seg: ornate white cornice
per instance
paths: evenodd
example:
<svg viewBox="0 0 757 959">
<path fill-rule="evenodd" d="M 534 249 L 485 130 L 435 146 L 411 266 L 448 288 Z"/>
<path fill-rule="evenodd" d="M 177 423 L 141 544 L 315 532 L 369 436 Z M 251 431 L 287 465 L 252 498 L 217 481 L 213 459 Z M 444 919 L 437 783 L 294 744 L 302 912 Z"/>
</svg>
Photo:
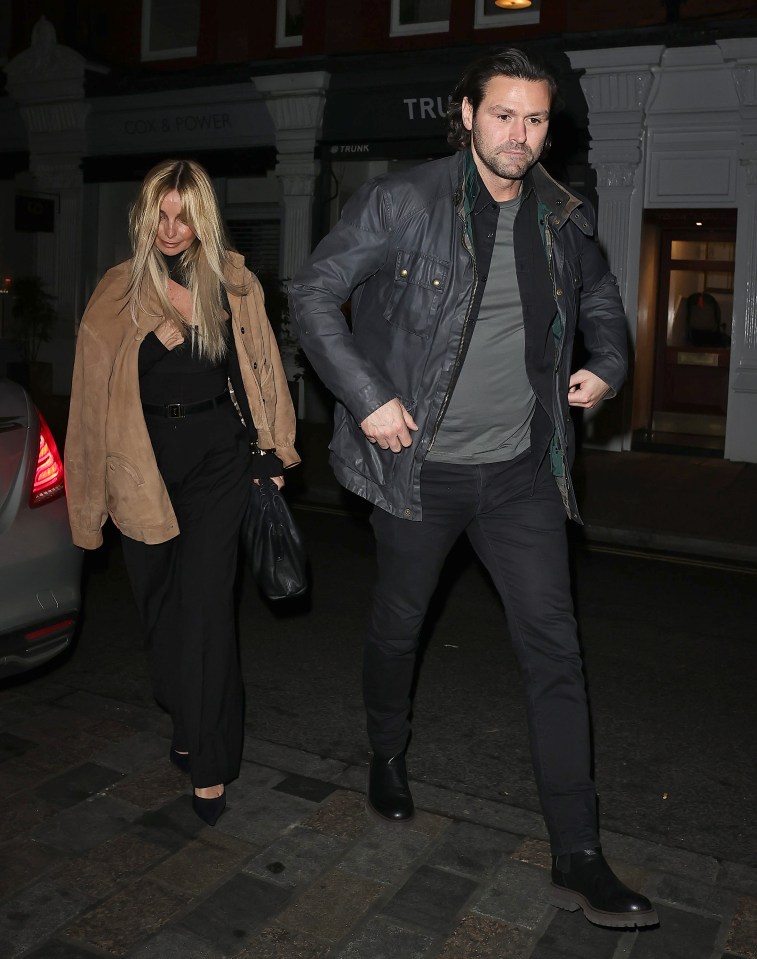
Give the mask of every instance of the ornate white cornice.
<svg viewBox="0 0 757 959">
<path fill-rule="evenodd" d="M 74 172 L 86 147 L 86 120 L 90 108 L 84 97 L 85 60 L 76 52 L 57 43 L 55 29 L 43 16 L 33 28 L 31 46 L 16 57 L 6 67 L 9 95 L 16 103 L 27 130 L 30 153 L 30 166 L 35 176 L 43 178 L 47 188 L 75 186 L 82 178 Z"/>
<path fill-rule="evenodd" d="M 664 46 L 622 48 L 610 50 L 567 51 L 573 69 L 583 71 L 580 81 L 590 111 L 595 115 L 609 114 L 638 113 L 645 109 L 654 78 L 654 70 L 660 63 L 665 50 Z"/>
<path fill-rule="evenodd" d="M 589 127 L 591 135 L 590 163 L 597 173 L 597 185 L 599 189 L 628 190 L 633 189 L 637 169 L 642 157 L 642 141 L 646 109 L 654 83 L 655 73 L 665 52 L 664 46 L 633 47 L 610 50 L 570 51 L 567 54 L 574 69 L 583 71 L 579 81 L 589 110 Z"/>
<path fill-rule="evenodd" d="M 632 189 L 634 184 L 638 163 L 620 162 L 606 162 L 599 160 L 591 162 L 596 173 L 598 188 L 616 189 L 621 188 Z"/>
<path fill-rule="evenodd" d="M 276 131 L 277 165 L 276 171 L 284 198 L 299 196 L 312 197 L 317 164 L 314 156 L 315 146 L 321 134 L 323 118 L 330 75 L 324 71 L 300 74 L 285 74 L 252 78 L 256 88 L 262 95 L 274 123 Z"/>
<path fill-rule="evenodd" d="M 10 96 L 19 103 L 78 97 L 83 97 L 83 89 L 86 60 L 75 51 L 58 43 L 53 25 L 43 15 L 32 30 L 31 46 L 19 54 L 6 65 L 5 70 L 8 77 L 8 91 Z"/>
<path fill-rule="evenodd" d="M 263 95 L 276 127 L 277 132 L 296 131 L 303 135 L 310 135 L 315 139 L 320 133 L 330 75 L 324 72 L 314 72 L 302 74 L 287 74 L 252 78 L 255 87 Z"/>
<path fill-rule="evenodd" d="M 276 126 L 277 132 L 293 131 L 313 133 L 314 136 L 320 129 L 325 105 L 325 94 L 307 95 L 303 94 L 296 97 L 284 96 L 275 96 L 267 100 L 267 105 Z"/>
<path fill-rule="evenodd" d="M 613 71 L 608 73 L 604 72 L 592 72 L 581 77 L 580 82 L 589 108 L 593 114 L 606 113 L 616 114 L 620 112 L 641 112 L 645 107 L 653 81 L 653 75 L 651 71 L 634 70 L 626 72 Z"/>
<path fill-rule="evenodd" d="M 67 131 L 83 131 L 86 123 L 86 118 L 89 112 L 89 104 L 82 100 L 59 100 L 43 103 L 25 103 L 20 106 L 20 111 L 30 134 L 55 134 Z"/>
</svg>

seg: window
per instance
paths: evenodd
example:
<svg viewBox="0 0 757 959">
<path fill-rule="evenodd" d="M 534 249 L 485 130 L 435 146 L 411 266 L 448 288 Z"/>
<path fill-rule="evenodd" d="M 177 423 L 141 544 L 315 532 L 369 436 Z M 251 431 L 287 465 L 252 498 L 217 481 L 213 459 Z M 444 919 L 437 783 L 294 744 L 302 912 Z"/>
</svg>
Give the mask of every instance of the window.
<svg viewBox="0 0 757 959">
<path fill-rule="evenodd" d="M 200 0 L 142 0 L 142 60 L 171 59 L 196 56 L 200 19 Z"/>
<path fill-rule="evenodd" d="M 277 0 L 277 36 L 276 43 L 277 47 L 302 45 L 303 40 L 304 0 Z"/>
<path fill-rule="evenodd" d="M 268 277 L 277 277 L 279 265 L 280 223 L 279 219 L 229 219 L 226 223 L 229 235 L 236 250 L 244 256 L 246 264 L 252 272 Z"/>
<path fill-rule="evenodd" d="M 494 0 L 476 0 L 474 28 L 478 29 L 507 27 L 512 25 L 539 24 L 541 0 L 531 0 L 531 4 L 525 7 L 514 6 L 510 8 L 497 7 Z"/>
<path fill-rule="evenodd" d="M 415 34 L 445 32 L 449 30 L 449 17 L 451 0 L 392 0 L 391 22 L 390 35 L 395 36 Z"/>
</svg>

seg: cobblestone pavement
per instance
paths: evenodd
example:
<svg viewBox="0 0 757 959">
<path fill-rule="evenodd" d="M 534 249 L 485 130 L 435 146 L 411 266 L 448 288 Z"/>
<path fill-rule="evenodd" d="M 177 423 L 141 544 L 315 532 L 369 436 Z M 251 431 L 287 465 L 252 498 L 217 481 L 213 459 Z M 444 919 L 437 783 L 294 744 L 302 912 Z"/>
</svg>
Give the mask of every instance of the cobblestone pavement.
<svg viewBox="0 0 757 959">
<path fill-rule="evenodd" d="M 167 761 L 169 729 L 161 712 L 66 686 L 53 675 L 0 691 L 0 764 L 3 800 L 0 814 L 0 959 L 84 959 L 101 956 L 134 959 L 323 959 L 716 959 L 757 959 L 757 869 L 606 832 L 603 848 L 620 876 L 652 897 L 662 920 L 658 929 L 617 932 L 592 926 L 580 913 L 560 912 L 548 904 L 548 849 L 541 819 L 533 813 L 416 782 L 414 789 L 419 815 L 409 827 L 376 824 L 364 811 L 365 769 L 248 737 L 241 777 L 229 787 L 229 808 L 215 828 L 206 828 L 191 810 L 187 780 Z"/>
</svg>

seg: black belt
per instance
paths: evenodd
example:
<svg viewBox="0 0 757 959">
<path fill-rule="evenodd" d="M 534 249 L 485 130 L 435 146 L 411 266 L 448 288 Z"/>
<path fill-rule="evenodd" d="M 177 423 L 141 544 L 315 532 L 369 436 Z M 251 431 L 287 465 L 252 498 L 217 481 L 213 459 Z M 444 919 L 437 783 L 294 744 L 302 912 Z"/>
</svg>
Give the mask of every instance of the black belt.
<svg viewBox="0 0 757 959">
<path fill-rule="evenodd" d="M 182 418 L 195 413 L 210 410 L 227 402 L 232 398 L 227 390 L 214 398 L 185 404 L 175 403 L 160 405 L 143 403 L 142 407 L 145 414 L 158 415 L 171 419 Z"/>
</svg>

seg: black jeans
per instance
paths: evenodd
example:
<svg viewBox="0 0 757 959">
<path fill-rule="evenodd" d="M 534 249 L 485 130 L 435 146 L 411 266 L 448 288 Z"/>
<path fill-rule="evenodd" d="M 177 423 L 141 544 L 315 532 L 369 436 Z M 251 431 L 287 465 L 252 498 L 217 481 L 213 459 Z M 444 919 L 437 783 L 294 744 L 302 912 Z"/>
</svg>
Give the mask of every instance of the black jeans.
<svg viewBox="0 0 757 959">
<path fill-rule="evenodd" d="M 509 462 L 472 466 L 424 463 L 421 480 L 422 521 L 401 520 L 377 508 L 371 517 L 377 544 L 378 573 L 364 658 L 364 690 L 369 738 L 374 751 L 385 756 L 402 752 L 408 741 L 410 700 L 420 630 L 442 566 L 457 537 L 464 531 L 490 574 L 504 604 L 513 643 L 525 681 L 530 742 L 537 785 L 554 855 L 598 845 L 595 788 L 590 775 L 590 732 L 582 663 L 572 606 L 565 528 L 566 518 L 559 491 L 546 463 L 540 468 L 534 484 L 531 453 L 526 453 Z"/>
</svg>

